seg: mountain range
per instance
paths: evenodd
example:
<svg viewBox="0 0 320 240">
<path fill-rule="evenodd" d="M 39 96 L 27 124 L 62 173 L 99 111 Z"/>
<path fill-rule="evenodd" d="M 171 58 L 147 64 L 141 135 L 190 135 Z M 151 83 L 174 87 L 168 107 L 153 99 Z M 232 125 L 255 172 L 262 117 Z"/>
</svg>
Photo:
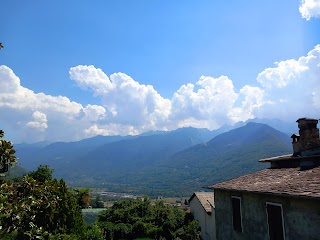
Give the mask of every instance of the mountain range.
<svg viewBox="0 0 320 240">
<path fill-rule="evenodd" d="M 168 196 L 188 196 L 193 192 L 211 184 L 269 167 L 261 163 L 257 163 L 259 159 L 291 152 L 291 141 L 288 135 L 256 120 L 253 122 L 243 123 L 233 126 L 225 126 L 212 132 L 206 129 L 183 128 L 168 132 L 162 131 L 150 132 L 135 136 L 99 136 L 75 142 L 64 143 L 66 142 L 27 144 L 15 144 L 21 167 L 33 171 L 39 164 L 48 165 L 54 169 L 54 176 L 58 178 L 63 177 L 71 186 L 92 187 L 102 187 L 112 191 L 141 193 L 153 196 L 161 195 Z"/>
</svg>

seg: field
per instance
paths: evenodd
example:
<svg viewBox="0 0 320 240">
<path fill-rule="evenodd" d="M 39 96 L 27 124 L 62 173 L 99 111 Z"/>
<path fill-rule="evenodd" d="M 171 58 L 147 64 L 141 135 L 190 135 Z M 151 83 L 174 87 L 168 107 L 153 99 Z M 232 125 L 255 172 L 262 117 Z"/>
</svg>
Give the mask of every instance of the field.
<svg viewBox="0 0 320 240">
<path fill-rule="evenodd" d="M 96 221 L 97 217 L 101 212 L 105 210 L 104 208 L 89 208 L 85 209 L 82 209 L 82 213 L 84 217 L 85 222 L 88 224 L 92 224 Z"/>
</svg>

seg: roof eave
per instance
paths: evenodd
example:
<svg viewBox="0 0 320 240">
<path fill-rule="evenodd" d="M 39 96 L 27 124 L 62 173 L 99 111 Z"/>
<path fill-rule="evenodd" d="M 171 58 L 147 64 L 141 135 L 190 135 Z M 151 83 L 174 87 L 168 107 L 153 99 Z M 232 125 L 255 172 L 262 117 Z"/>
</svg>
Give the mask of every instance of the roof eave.
<svg viewBox="0 0 320 240">
<path fill-rule="evenodd" d="M 291 197 L 298 198 L 309 199 L 320 200 L 320 196 L 314 196 L 300 195 L 296 194 L 278 193 L 271 192 L 255 191 L 243 190 L 218 187 L 210 186 L 212 187 L 211 189 L 223 190 L 239 192 L 251 193 L 267 195 L 273 195 L 285 197 Z"/>
</svg>

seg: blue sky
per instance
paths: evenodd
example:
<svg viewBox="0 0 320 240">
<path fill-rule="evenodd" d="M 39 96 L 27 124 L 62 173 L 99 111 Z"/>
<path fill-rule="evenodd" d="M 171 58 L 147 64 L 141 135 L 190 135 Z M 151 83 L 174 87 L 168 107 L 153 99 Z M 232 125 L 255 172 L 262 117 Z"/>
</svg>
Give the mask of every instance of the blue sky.
<svg viewBox="0 0 320 240">
<path fill-rule="evenodd" d="M 96 135 L 133 134 L 155 129 L 169 130 L 184 126 L 205 127 L 211 129 L 256 117 L 273 118 L 278 117 L 283 120 L 292 121 L 301 116 L 318 117 L 320 99 L 316 90 L 320 84 L 316 76 L 319 72 L 320 31 L 319 0 L 295 1 L 290 0 L 276 1 L 157 1 L 56 1 L 49 2 L 4 0 L 0 12 L 0 40 L 5 48 L 0 51 L 0 81 L 7 86 L 0 94 L 0 112 L 4 117 L 0 122 L 9 137 L 17 142 L 29 140 L 71 141 Z M 294 97 L 302 87 L 306 89 L 301 97 Z M 11 91 L 11 85 L 16 87 Z M 307 112 L 306 105 L 310 108 Z"/>
</svg>

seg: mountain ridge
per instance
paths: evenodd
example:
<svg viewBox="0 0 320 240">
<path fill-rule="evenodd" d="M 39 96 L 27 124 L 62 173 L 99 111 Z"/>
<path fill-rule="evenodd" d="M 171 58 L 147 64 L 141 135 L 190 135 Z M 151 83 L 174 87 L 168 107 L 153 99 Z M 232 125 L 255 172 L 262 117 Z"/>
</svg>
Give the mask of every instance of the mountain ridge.
<svg viewBox="0 0 320 240">
<path fill-rule="evenodd" d="M 291 152 L 291 145 L 289 136 L 265 124 L 257 123 L 247 123 L 246 125 L 215 136 L 217 132 L 205 129 L 183 128 L 168 132 L 127 137 L 117 136 L 109 138 L 100 136 L 76 142 L 66 143 L 54 143 L 39 149 L 33 148 L 33 151 L 27 151 L 23 148 L 17 151 L 22 157 L 28 156 L 21 163 L 26 163 L 30 158 L 29 167 L 36 167 L 41 164 L 46 164 L 54 168 L 56 177 L 63 177 L 71 186 L 96 187 L 106 187 L 114 190 L 143 192 L 149 190 L 148 194 L 174 194 L 197 190 L 205 185 L 267 167 L 257 161 L 261 158 Z M 99 139 L 100 143 L 94 143 L 94 139 Z M 185 187 L 181 182 L 187 183 Z"/>
</svg>

